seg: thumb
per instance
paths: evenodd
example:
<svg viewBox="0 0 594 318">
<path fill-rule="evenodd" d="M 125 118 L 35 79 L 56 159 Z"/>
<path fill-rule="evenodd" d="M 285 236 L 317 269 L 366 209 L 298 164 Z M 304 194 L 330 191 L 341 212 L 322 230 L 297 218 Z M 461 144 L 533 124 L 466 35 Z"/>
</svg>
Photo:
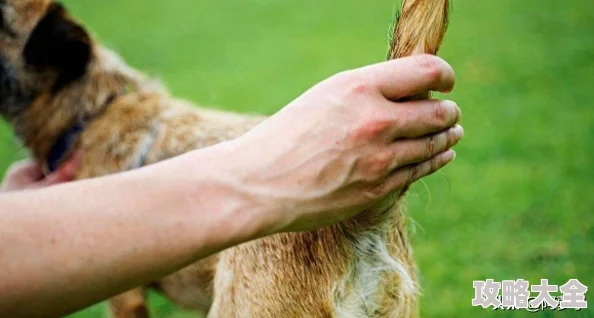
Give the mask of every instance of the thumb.
<svg viewBox="0 0 594 318">
<path fill-rule="evenodd" d="M 42 179 L 44 175 L 41 167 L 37 163 L 30 159 L 26 159 L 13 165 L 6 174 L 13 178 L 17 178 L 22 181 L 31 183 Z"/>
</svg>

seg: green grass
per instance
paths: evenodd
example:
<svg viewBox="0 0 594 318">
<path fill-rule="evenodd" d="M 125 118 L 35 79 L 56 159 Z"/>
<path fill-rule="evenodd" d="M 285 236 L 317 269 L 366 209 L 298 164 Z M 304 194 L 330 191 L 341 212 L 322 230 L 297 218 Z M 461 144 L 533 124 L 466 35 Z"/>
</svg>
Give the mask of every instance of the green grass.
<svg viewBox="0 0 594 318">
<path fill-rule="evenodd" d="M 414 243 L 424 289 L 422 313 L 427 317 L 594 317 L 594 291 L 590 290 L 590 309 L 577 312 L 572 310 L 538 313 L 490 311 L 471 306 L 473 280 L 492 278 L 498 280 L 524 278 L 536 283 L 543 277 L 558 285 L 574 277 L 594 289 L 594 109 L 594 2 L 590 0 L 456 0 L 451 25 L 441 54 L 457 69 L 457 90 L 450 96 L 462 106 L 466 138 L 457 149 L 458 157 L 455 163 L 414 188 L 409 198 L 411 214 L 418 224 Z M 360 1 L 356 0 L 326 1 L 221 0 L 217 1 L 156 0 L 83 1 L 63 1 L 106 43 L 121 53 L 133 65 L 163 79 L 176 95 L 189 98 L 199 103 L 230 110 L 273 113 L 313 84 L 338 71 L 382 60 L 385 55 L 388 30 L 396 0 Z M 22 156 L 5 127 L 0 127 L 0 170 Z M 152 305 L 158 317 L 186 317 L 157 295 Z M 102 305 L 72 316 L 80 318 L 104 317 Z"/>
</svg>

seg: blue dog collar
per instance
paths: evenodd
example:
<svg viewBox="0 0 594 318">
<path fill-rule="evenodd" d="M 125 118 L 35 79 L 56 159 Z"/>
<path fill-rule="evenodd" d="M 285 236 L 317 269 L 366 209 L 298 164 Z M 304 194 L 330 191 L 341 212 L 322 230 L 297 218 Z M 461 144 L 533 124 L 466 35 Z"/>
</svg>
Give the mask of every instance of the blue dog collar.
<svg viewBox="0 0 594 318">
<path fill-rule="evenodd" d="M 60 135 L 54 144 L 51 148 L 47 156 L 47 169 L 50 173 L 56 171 L 56 170 L 66 155 L 70 151 L 72 146 L 84 129 L 85 128 L 85 124 L 81 122 L 77 122 L 67 131 Z"/>
<path fill-rule="evenodd" d="M 77 140 L 79 136 L 84 130 L 89 122 L 103 113 L 107 108 L 120 94 L 114 94 L 108 97 L 100 111 L 93 115 L 83 120 L 79 120 L 68 130 L 60 135 L 48 152 L 45 167 L 44 166 L 46 174 L 56 171 L 61 163 L 66 159 L 66 157 L 71 151 L 74 144 Z"/>
</svg>

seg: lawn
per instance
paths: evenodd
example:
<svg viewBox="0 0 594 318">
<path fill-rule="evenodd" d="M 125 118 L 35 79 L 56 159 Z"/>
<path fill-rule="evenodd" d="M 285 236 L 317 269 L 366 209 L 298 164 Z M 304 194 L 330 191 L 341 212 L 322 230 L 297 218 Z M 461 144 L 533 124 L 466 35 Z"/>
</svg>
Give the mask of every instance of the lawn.
<svg viewBox="0 0 594 318">
<path fill-rule="evenodd" d="M 423 286 L 422 316 L 427 317 L 594 317 L 594 290 L 589 290 L 590 308 L 586 310 L 547 311 L 538 313 L 492 311 L 470 306 L 473 295 L 472 281 L 490 278 L 498 280 L 523 278 L 535 283 L 546 277 L 551 283 L 560 285 L 573 277 L 594 289 L 594 108 L 594 28 L 594 0 L 455 0 L 451 24 L 441 54 L 457 69 L 457 89 L 451 96 L 462 108 L 466 138 L 457 148 L 458 156 L 455 163 L 416 186 L 409 197 L 410 213 L 417 223 L 414 244 Z M 176 95 L 223 109 L 271 114 L 317 82 L 339 71 L 379 61 L 386 55 L 388 32 L 397 0 L 334 0 L 324 1 L 222 0 L 216 1 L 156 0 L 86 1 L 70 0 L 65 4 L 109 46 L 117 50 L 133 65 L 162 79 Z M 5 126 L 0 126 L 0 171 L 24 155 Z M 188 317 L 154 294 L 153 309 L 157 317 Z M 100 305 L 71 316 L 79 318 L 104 317 L 104 307 Z"/>
</svg>

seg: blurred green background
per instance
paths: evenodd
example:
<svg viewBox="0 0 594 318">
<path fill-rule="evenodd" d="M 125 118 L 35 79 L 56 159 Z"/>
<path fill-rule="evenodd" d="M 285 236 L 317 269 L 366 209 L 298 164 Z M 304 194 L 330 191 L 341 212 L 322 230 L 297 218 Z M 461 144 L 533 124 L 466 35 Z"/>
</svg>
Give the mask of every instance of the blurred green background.
<svg viewBox="0 0 594 318">
<path fill-rule="evenodd" d="M 491 311 L 471 306 L 473 280 L 492 278 L 496 280 L 524 278 L 536 284 L 542 277 L 559 286 L 572 277 L 594 288 L 594 160 L 594 109 L 594 0 L 455 0 L 451 24 L 441 53 L 457 70 L 457 88 L 451 96 L 462 108 L 466 138 L 457 148 L 458 156 L 455 163 L 416 186 L 409 197 L 411 215 L 417 223 L 414 243 L 423 286 L 422 316 L 432 317 L 594 317 L 594 296 L 590 296 L 590 310 L 547 311 L 539 313 Z M 130 64 L 162 79 L 176 95 L 207 105 L 230 110 L 271 114 L 317 82 L 339 71 L 384 60 L 396 0 L 361 1 L 357 0 L 326 1 L 236 0 L 202 1 L 172 0 L 69 0 L 64 3 L 106 44 L 122 54 Z M 24 155 L 4 124 L 0 129 L 0 171 Z M 161 296 L 151 295 L 155 317 L 191 317 L 170 305 Z M 104 317 L 104 305 L 98 305 L 72 317 Z"/>
</svg>

